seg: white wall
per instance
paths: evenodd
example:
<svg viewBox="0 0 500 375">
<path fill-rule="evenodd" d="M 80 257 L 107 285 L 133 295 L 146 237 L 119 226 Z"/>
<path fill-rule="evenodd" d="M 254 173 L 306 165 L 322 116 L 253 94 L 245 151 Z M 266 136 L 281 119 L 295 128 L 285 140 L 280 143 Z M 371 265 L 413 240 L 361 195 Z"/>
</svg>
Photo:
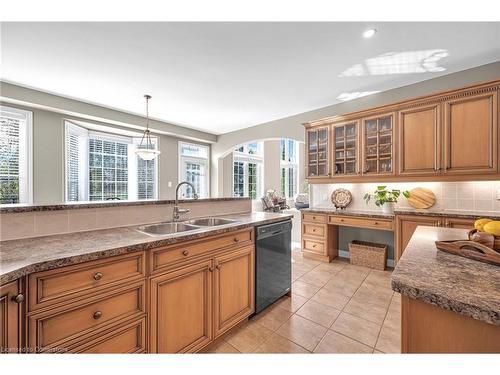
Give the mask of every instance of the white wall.
<svg viewBox="0 0 500 375">
<path fill-rule="evenodd" d="M 500 62 L 493 63 L 443 76 L 429 80 L 349 101 L 265 123 L 237 131 L 218 136 L 217 141 L 212 148 L 212 172 L 217 173 L 217 161 L 219 157 L 236 146 L 254 140 L 276 138 L 274 139 L 289 138 L 304 142 L 304 129 L 302 124 L 309 121 L 335 115 L 339 115 L 379 106 L 385 105 L 404 100 L 478 83 L 500 79 Z M 219 188 L 216 180 L 212 180 L 212 196 L 219 196 Z"/>
</svg>

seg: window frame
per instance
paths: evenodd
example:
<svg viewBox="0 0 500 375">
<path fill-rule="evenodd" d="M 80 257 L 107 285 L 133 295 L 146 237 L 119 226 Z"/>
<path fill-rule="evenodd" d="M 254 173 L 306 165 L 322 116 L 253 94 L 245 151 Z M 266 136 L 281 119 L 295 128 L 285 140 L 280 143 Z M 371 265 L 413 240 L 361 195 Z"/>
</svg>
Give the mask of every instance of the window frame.
<svg viewBox="0 0 500 375">
<path fill-rule="evenodd" d="M 187 171 L 185 164 L 188 162 L 195 164 L 204 164 L 206 173 L 205 174 L 205 188 L 206 192 L 204 195 L 199 192 L 196 192 L 200 198 L 209 198 L 210 196 L 210 153 L 210 146 L 199 143 L 189 142 L 182 140 L 178 140 L 178 183 L 186 181 L 187 177 L 186 175 Z M 187 145 L 201 148 L 206 149 L 207 157 L 188 156 L 181 153 L 182 145 Z M 185 195 L 185 192 L 186 187 L 184 186 L 181 188 Z M 188 199 L 193 199 L 191 198 L 185 198 Z"/>
<path fill-rule="evenodd" d="M 243 162 L 244 192 L 243 197 L 249 197 L 253 200 L 258 200 L 264 195 L 264 177 L 263 179 L 264 166 L 263 143 L 259 140 L 258 142 L 252 142 L 239 146 L 238 148 L 244 147 L 244 152 L 238 151 L 236 147 L 233 152 L 232 175 L 232 197 L 241 197 L 235 195 L 234 170 L 234 166 L 236 162 Z M 256 164 L 257 172 L 256 177 L 257 181 L 256 185 L 257 187 L 255 199 L 249 196 L 249 163 L 253 163 Z M 250 154 L 247 152 L 248 148 L 248 144 L 251 144 L 256 143 L 258 152 L 255 154 Z"/>
<path fill-rule="evenodd" d="M 285 182 L 284 191 L 279 192 L 284 195 L 286 200 L 293 199 L 298 193 L 298 186 L 299 182 L 298 171 L 298 142 L 294 140 L 290 139 L 280 139 L 280 191 L 281 189 L 281 178 L 284 168 L 285 170 Z M 290 169 L 293 169 L 294 181 L 293 186 L 295 186 L 295 193 L 292 195 L 290 195 L 290 183 L 289 179 Z M 293 160 L 290 160 L 290 142 L 293 142 Z M 282 145 L 283 141 L 285 149 L 284 160 L 283 157 L 283 152 Z"/>
<path fill-rule="evenodd" d="M 90 138 L 115 142 L 127 143 L 127 169 L 128 173 L 127 186 L 127 201 L 136 201 L 153 200 L 158 199 L 159 189 L 159 158 L 155 159 L 154 195 L 152 198 L 138 199 L 138 186 L 139 182 L 138 177 L 138 157 L 135 153 L 135 149 L 140 143 L 141 138 L 113 133 L 109 133 L 98 130 L 94 130 L 75 123 L 67 119 L 64 122 L 64 198 L 66 203 L 72 204 L 84 201 L 96 203 L 101 202 L 106 202 L 106 200 L 100 200 L 90 201 L 90 193 L 89 189 L 90 177 L 90 170 L 89 157 L 90 151 L 89 142 Z M 84 143 L 87 147 L 83 150 L 79 150 L 79 160 L 83 161 L 82 166 L 79 166 L 79 170 L 83 172 L 83 181 L 78 188 L 82 193 L 84 199 L 76 201 L 70 201 L 68 195 L 68 153 L 67 140 L 68 130 L 75 132 L 85 139 Z M 159 139 L 156 137 L 151 137 L 153 144 L 158 150 L 159 146 Z"/>
<path fill-rule="evenodd" d="M 11 112 L 21 114 L 26 116 L 26 121 L 23 133 L 24 133 L 24 140 L 22 140 L 21 135 L 22 132 L 20 128 L 19 145 L 19 202 L 14 204 L 33 204 L 33 187 L 34 183 L 33 178 L 33 112 L 31 111 L 15 107 L 12 107 L 0 104 L 0 114 L 3 112 Z M 21 178 L 25 178 L 25 182 L 21 185 Z M 23 153 L 21 146 L 26 149 Z"/>
</svg>

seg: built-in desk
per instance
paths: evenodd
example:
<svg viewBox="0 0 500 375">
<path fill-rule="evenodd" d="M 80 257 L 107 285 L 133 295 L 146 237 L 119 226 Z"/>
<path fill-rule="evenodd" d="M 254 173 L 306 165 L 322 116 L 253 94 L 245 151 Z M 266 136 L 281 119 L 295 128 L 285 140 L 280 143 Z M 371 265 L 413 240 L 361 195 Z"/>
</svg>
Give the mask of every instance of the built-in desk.
<svg viewBox="0 0 500 375">
<path fill-rule="evenodd" d="M 302 241 L 302 251 L 304 256 L 313 259 L 329 262 L 338 256 L 338 226 L 344 226 L 360 228 L 376 229 L 388 231 L 394 231 L 394 214 L 377 213 L 372 211 L 367 211 L 341 210 L 337 211 L 330 209 L 313 208 L 302 210 L 302 221 L 301 225 Z"/>
</svg>

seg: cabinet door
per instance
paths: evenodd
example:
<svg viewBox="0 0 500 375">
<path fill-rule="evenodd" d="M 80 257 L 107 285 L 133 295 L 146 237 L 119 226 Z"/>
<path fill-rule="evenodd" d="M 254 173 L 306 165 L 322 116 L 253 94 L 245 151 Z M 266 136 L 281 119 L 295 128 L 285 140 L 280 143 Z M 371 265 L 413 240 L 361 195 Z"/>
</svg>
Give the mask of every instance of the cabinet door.
<svg viewBox="0 0 500 375">
<path fill-rule="evenodd" d="M 363 119 L 362 135 L 363 143 L 362 155 L 363 163 L 363 175 L 393 175 L 395 170 L 394 163 L 394 128 L 395 116 L 393 112 Z"/>
<path fill-rule="evenodd" d="M 445 114 L 444 118 L 445 130 L 444 147 L 445 151 L 444 172 L 450 174 L 497 173 L 498 156 L 497 152 L 498 134 L 497 111 L 497 92 L 491 92 L 483 94 L 469 96 L 445 102 Z"/>
<path fill-rule="evenodd" d="M 215 259 L 215 276 L 214 295 L 215 336 L 217 337 L 250 315 L 254 310 L 254 306 L 255 302 L 254 297 L 254 247 L 250 246 L 229 254 L 221 256 Z"/>
<path fill-rule="evenodd" d="M 418 226 L 443 226 L 444 219 L 437 217 L 416 216 L 398 215 L 397 218 L 397 233 L 396 260 L 399 260 L 403 253 L 411 238 L 415 231 Z"/>
<path fill-rule="evenodd" d="M 309 129 L 306 131 L 307 149 L 307 153 L 308 177 L 327 177 L 330 175 L 329 160 L 329 127 L 318 127 L 320 128 Z"/>
<path fill-rule="evenodd" d="M 455 218 L 448 218 L 447 217 L 445 226 L 451 228 L 455 228 L 468 229 L 470 230 L 474 228 L 474 224 L 475 220 L 471 219 Z"/>
<path fill-rule="evenodd" d="M 213 273 L 212 260 L 191 265 L 181 269 L 158 276 L 151 279 L 150 318 L 150 347 L 151 353 L 172 353 L 195 352 L 210 342 L 212 338 L 212 279 Z"/>
<path fill-rule="evenodd" d="M 398 136 L 399 142 L 398 147 L 399 175 L 436 175 L 440 174 L 441 146 L 440 105 L 436 104 L 429 106 L 421 107 L 403 110 L 399 112 L 398 131 Z"/>
<path fill-rule="evenodd" d="M 16 302 L 15 298 L 17 297 L 20 302 L 21 296 L 18 281 L 14 281 L 0 287 L 0 353 L 15 353 L 19 350 L 21 342 L 20 326 L 22 310 L 21 303 Z"/>
<path fill-rule="evenodd" d="M 332 129 L 333 169 L 333 176 L 350 176 L 359 174 L 359 138 L 358 140 L 359 126 L 358 121 L 353 121 L 351 122 L 334 125 Z"/>
</svg>

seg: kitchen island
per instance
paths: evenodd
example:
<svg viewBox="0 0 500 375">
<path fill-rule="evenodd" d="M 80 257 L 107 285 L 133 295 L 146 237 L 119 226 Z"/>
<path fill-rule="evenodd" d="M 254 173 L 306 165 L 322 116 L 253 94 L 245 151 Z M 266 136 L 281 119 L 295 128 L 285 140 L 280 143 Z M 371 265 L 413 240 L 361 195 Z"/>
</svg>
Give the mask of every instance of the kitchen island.
<svg viewBox="0 0 500 375">
<path fill-rule="evenodd" d="M 402 353 L 500 353 L 500 267 L 480 262 L 437 250 L 435 240 L 460 240 L 467 239 L 467 230 L 419 226 L 416 230 L 408 244 L 391 277 L 392 289 L 402 294 L 402 336 L 401 349 Z"/>
</svg>

